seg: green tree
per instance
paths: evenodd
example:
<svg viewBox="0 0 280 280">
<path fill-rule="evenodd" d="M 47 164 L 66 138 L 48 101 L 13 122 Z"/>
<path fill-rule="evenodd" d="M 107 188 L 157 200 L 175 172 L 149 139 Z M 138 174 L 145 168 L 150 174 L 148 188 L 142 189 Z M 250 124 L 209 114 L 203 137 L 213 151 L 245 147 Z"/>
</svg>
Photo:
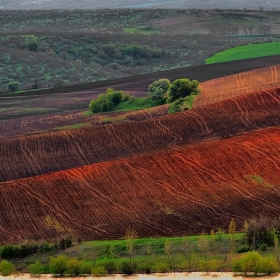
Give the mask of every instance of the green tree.
<svg viewBox="0 0 280 280">
<path fill-rule="evenodd" d="M 279 271 L 279 267 L 276 261 L 272 259 L 269 257 L 264 257 L 260 255 L 257 251 L 252 251 L 243 255 L 239 258 L 238 259 L 234 259 L 232 262 L 233 271 L 236 272 L 250 273 L 250 272 L 255 274 L 256 275 L 259 273 L 270 274 Z"/>
<path fill-rule="evenodd" d="M 15 81 L 8 83 L 8 89 L 12 91 L 14 93 L 19 90 L 20 86 L 20 83 Z"/>
<path fill-rule="evenodd" d="M 66 274 L 77 276 L 80 274 L 81 265 L 81 261 L 80 261 L 76 258 L 72 258 L 68 260 L 67 259 L 66 268 Z"/>
<path fill-rule="evenodd" d="M 167 93 L 170 87 L 170 81 L 167 79 L 158 79 L 151 84 L 149 85 L 148 90 L 149 94 L 149 98 L 155 101 L 160 104 L 164 104 L 166 101 Z"/>
<path fill-rule="evenodd" d="M 36 276 L 34 277 L 40 276 L 43 271 L 44 267 L 44 266 L 38 259 L 35 263 L 31 264 L 28 266 L 28 270 L 31 276 Z"/>
<path fill-rule="evenodd" d="M 209 249 L 210 243 L 208 238 L 206 237 L 208 236 L 200 236 L 197 241 L 198 247 L 203 253 L 204 254 L 204 258 L 205 262 L 207 258 L 207 253 Z"/>
<path fill-rule="evenodd" d="M 15 267 L 12 263 L 7 261 L 8 260 L 2 260 L 0 264 L 0 274 L 3 276 L 8 276 L 14 273 L 15 271 Z"/>
<path fill-rule="evenodd" d="M 197 80 L 194 80 L 190 81 L 189 79 L 185 78 L 183 79 L 178 79 L 174 81 L 171 85 L 169 90 L 167 102 L 171 103 L 172 102 L 182 97 L 183 98 L 192 94 L 196 94 L 200 91 L 199 90 L 198 88 L 199 84 Z"/>
<path fill-rule="evenodd" d="M 62 276 L 64 275 L 67 269 L 67 263 L 68 259 L 66 255 L 59 255 L 59 256 L 55 258 L 56 257 L 50 257 L 50 261 L 49 265 L 51 273 L 56 274 L 58 274 Z"/>
<path fill-rule="evenodd" d="M 134 244 L 135 240 L 138 236 L 136 231 L 133 229 L 128 229 L 126 232 L 125 238 L 126 242 L 127 251 L 129 255 L 130 261 L 130 265 L 134 270 Z"/>
<path fill-rule="evenodd" d="M 232 252 L 235 252 L 235 234 L 236 226 L 235 221 L 236 220 L 232 219 L 229 226 L 228 231 L 230 235 L 231 244 L 231 248 Z"/>
</svg>

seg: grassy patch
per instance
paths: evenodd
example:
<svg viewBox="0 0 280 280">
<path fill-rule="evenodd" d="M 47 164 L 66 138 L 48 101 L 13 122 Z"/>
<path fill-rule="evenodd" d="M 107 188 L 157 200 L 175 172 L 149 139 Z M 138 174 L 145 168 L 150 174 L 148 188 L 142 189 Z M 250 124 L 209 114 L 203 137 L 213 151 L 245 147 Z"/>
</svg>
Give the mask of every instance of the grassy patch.
<svg viewBox="0 0 280 280">
<path fill-rule="evenodd" d="M 123 116 L 118 116 L 120 117 L 108 117 L 104 118 L 100 121 L 102 121 L 102 123 L 106 123 L 119 122 L 125 121 L 127 119 Z"/>
<path fill-rule="evenodd" d="M 264 180 L 261 176 L 253 174 L 248 174 L 250 175 L 246 175 L 245 178 L 254 184 L 257 184 L 262 185 L 266 187 L 274 187 L 274 185 L 269 183 Z"/>
<path fill-rule="evenodd" d="M 91 126 L 91 123 L 78 123 L 80 124 L 75 124 L 64 126 L 55 127 L 54 129 L 59 130 L 75 129 L 83 127 L 87 127 Z"/>
<path fill-rule="evenodd" d="M 146 97 L 140 97 L 138 98 L 130 98 L 129 100 L 122 102 L 116 106 L 115 110 L 138 110 L 153 107 L 157 105 L 154 101 Z"/>
<path fill-rule="evenodd" d="M 218 53 L 213 56 L 206 59 L 206 64 L 210 64 L 229 61 L 245 59 L 252 58 L 267 56 L 280 54 L 280 42 L 274 42 L 272 43 L 267 43 L 253 44 L 241 46 L 225 50 L 225 51 Z"/>
</svg>

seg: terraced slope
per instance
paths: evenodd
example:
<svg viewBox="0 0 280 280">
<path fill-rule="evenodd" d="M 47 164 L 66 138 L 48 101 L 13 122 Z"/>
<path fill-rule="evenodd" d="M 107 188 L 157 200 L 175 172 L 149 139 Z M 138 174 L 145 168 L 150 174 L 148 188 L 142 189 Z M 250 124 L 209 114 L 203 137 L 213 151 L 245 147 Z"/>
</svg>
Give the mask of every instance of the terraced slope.
<svg viewBox="0 0 280 280">
<path fill-rule="evenodd" d="M 118 124 L 99 126 L 53 133 L 47 133 L 9 139 L 0 141 L 0 181 L 14 180 L 91 164 L 101 162 L 140 155 L 151 152 L 164 150 L 171 147 L 214 138 L 227 138 L 242 133 L 265 127 L 280 125 L 280 89 L 276 89 L 249 94 L 215 103 L 207 106 L 176 114 L 163 116 L 138 122 L 126 122 Z"/>
<path fill-rule="evenodd" d="M 272 218 L 280 215 L 279 197 L 280 193 L 280 126 L 273 128 L 261 130 L 228 139 L 211 141 L 193 145 L 172 145 L 164 151 L 108 162 L 101 163 L 25 179 L 0 183 L 1 202 L 0 237 L 1 242 L 29 239 L 51 239 L 70 234 L 83 239 L 96 239 L 121 238 L 129 227 L 134 228 L 140 236 L 167 236 L 199 233 L 222 227 L 227 228 L 231 218 L 235 218 L 239 229 L 244 221 L 254 215 L 268 215 Z"/>
<path fill-rule="evenodd" d="M 273 88 L 280 87 L 280 64 L 272 66 L 257 69 L 223 77 L 207 81 L 200 84 L 201 93 L 195 100 L 193 104 L 194 108 L 210 104 L 214 102 L 226 99 L 231 97 L 240 95 L 251 92 Z"/>
</svg>

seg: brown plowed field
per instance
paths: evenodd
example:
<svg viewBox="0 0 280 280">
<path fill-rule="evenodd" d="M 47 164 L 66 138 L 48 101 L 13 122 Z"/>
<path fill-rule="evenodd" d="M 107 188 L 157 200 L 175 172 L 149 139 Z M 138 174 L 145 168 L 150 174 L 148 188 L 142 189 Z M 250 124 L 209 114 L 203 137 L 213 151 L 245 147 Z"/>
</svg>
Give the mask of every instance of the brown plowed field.
<svg viewBox="0 0 280 280">
<path fill-rule="evenodd" d="M 0 233 L 0 240 L 4 242 L 27 239 L 53 239 L 67 234 L 84 239 L 96 239 L 121 238 L 129 227 L 134 228 L 140 236 L 165 236 L 199 233 L 219 228 L 227 228 L 231 218 L 235 218 L 239 229 L 242 227 L 244 221 L 250 217 L 263 214 L 271 217 L 280 216 L 280 157 L 280 127 L 249 133 L 229 139 L 219 140 L 190 145 L 171 146 L 163 152 L 155 152 L 145 155 L 91 165 L 36 177 L 0 183 L 1 200 Z"/>
<path fill-rule="evenodd" d="M 265 91 L 244 95 L 239 98 L 229 99 L 192 110 L 137 122 L 125 122 L 111 125 L 107 125 L 35 135 L 24 137 L 18 137 L 0 141 L 0 165 L 2 166 L 0 174 L 0 181 L 14 180 L 81 166 L 99 162 L 140 155 L 146 153 L 162 150 L 172 146 L 181 145 L 213 138 L 225 138 L 256 129 L 280 125 L 280 89 Z"/>
<path fill-rule="evenodd" d="M 74 237 L 85 239 L 105 239 L 122 237 L 128 227 L 135 229 L 140 236 L 168 236 L 199 233 L 219 228 L 227 229 L 230 220 L 235 217 L 239 230 L 246 219 L 262 215 L 272 217 L 280 216 L 280 88 L 266 89 L 277 85 L 279 78 L 279 66 L 259 70 L 202 83 L 203 91 L 195 109 L 166 116 L 166 105 L 135 112 L 119 112 L 86 116 L 82 113 L 88 108 L 89 100 L 108 87 L 125 90 L 140 96 L 146 95 L 147 87 L 153 80 L 164 77 L 172 79 L 187 77 L 201 81 L 262 67 L 280 64 L 280 56 L 265 58 L 206 66 L 193 67 L 185 72 L 181 70 L 134 77 L 124 80 L 96 84 L 91 88 L 78 88 L 69 93 L 65 87 L 61 93 L 37 93 L 33 96 L 0 96 L 0 197 L 1 201 L 0 230 L 0 243 L 14 242 L 29 239 L 53 239 L 70 234 Z M 69 129 L 72 124 L 85 124 L 85 128 Z M 240 91 L 229 91 L 233 86 Z"/>
<path fill-rule="evenodd" d="M 237 74 L 219 78 L 207 81 L 200 84 L 200 88 L 201 92 L 194 102 L 193 106 L 194 108 L 206 105 L 235 96 L 241 95 L 246 93 L 273 88 L 280 88 L 280 64 L 273 66 L 257 69 Z"/>
</svg>

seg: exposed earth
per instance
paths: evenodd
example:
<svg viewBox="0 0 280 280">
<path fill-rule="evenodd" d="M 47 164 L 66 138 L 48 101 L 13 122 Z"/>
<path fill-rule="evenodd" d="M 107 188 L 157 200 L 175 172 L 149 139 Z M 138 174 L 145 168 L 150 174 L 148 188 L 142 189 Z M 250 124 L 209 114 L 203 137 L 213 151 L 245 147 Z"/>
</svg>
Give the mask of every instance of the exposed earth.
<svg viewBox="0 0 280 280">
<path fill-rule="evenodd" d="M 236 220 L 237 228 L 241 229 L 246 220 L 258 216 L 280 217 L 279 199 L 280 193 L 280 79 L 280 56 L 264 58 L 180 69 L 111 81 L 107 83 L 87 85 L 88 89 L 72 92 L 64 88 L 65 93 L 36 93 L 31 97 L 24 94 L 16 97 L 9 95 L 1 96 L 0 149 L 0 195 L 1 199 L 0 234 L 1 243 L 18 242 L 28 239 L 45 239 L 50 240 L 69 235 L 84 240 L 122 238 L 127 228 L 134 228 L 140 237 L 155 236 L 169 236 L 207 232 L 221 228 L 226 230 L 232 217 Z M 165 77 L 171 79 L 186 77 L 201 81 L 201 91 L 194 103 L 194 109 L 168 115 L 166 105 L 135 112 L 115 112 L 110 114 L 84 115 L 90 100 L 109 87 L 131 92 L 138 96 L 146 95 L 148 85 L 156 79 Z M 68 126 L 83 123 L 85 127 L 75 128 Z M 18 111 L 9 109 L 13 105 Z M 33 109 L 42 108 L 41 112 Z"/>
</svg>

